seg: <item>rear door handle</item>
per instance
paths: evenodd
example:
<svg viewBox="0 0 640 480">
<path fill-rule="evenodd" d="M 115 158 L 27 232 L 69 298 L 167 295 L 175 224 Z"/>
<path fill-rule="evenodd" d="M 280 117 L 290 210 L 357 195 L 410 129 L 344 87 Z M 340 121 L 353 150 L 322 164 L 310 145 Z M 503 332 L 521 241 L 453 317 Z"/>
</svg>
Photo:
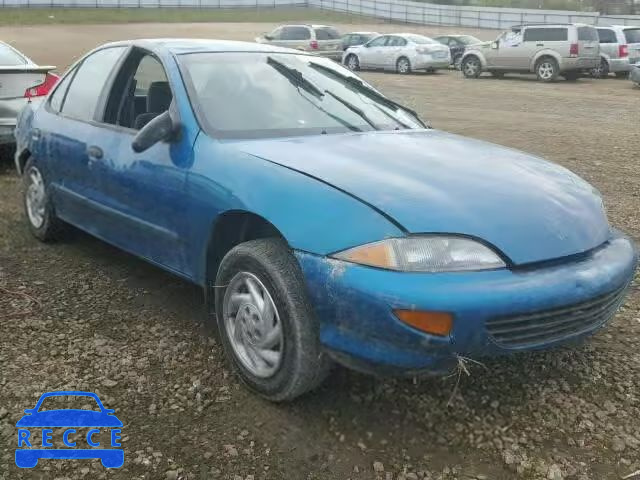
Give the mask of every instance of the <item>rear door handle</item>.
<svg viewBox="0 0 640 480">
<path fill-rule="evenodd" d="M 537 43 L 536 46 L 544 46 L 544 44 L 542 43 Z"/>
<path fill-rule="evenodd" d="M 87 150 L 87 154 L 90 159 L 92 159 L 99 160 L 103 158 L 103 152 L 101 148 L 97 146 L 89 146 Z"/>
</svg>

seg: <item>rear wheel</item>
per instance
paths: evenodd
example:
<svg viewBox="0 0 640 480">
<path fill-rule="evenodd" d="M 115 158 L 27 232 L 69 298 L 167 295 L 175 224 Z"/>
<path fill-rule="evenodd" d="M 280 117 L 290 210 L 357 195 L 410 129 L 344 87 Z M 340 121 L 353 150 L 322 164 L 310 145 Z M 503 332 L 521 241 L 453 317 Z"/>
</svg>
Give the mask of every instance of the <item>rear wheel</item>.
<svg viewBox="0 0 640 480">
<path fill-rule="evenodd" d="M 551 82 L 556 80 L 558 76 L 559 72 L 558 64 L 556 60 L 550 57 L 543 57 L 536 62 L 535 70 L 538 80 L 544 82 Z"/>
<path fill-rule="evenodd" d="M 609 75 L 609 71 L 610 71 L 608 62 L 603 58 L 602 57 L 600 64 L 595 68 L 590 71 L 591 75 L 595 78 L 605 78 Z"/>
<path fill-rule="evenodd" d="M 349 70 L 356 71 L 360 69 L 359 61 L 356 55 L 354 54 L 349 54 L 344 62 Z"/>
<path fill-rule="evenodd" d="M 407 74 L 411 73 L 411 65 L 409 59 L 405 57 L 401 57 L 397 60 L 396 65 L 396 69 L 397 73 L 402 74 Z"/>
<path fill-rule="evenodd" d="M 466 78 L 476 78 L 480 75 L 482 70 L 482 66 L 479 58 L 474 55 L 469 55 L 462 60 L 461 66 L 461 70 L 463 74 Z"/>
<path fill-rule="evenodd" d="M 38 166 L 33 161 L 33 159 L 29 159 L 25 166 L 23 173 L 23 197 L 26 216 L 29 228 L 31 232 L 35 237 L 44 242 L 52 241 L 58 239 L 64 230 L 64 223 L 56 216 L 53 203 L 42 173 Z"/>
<path fill-rule="evenodd" d="M 300 268 L 286 244 L 280 239 L 268 238 L 249 241 L 235 247 L 223 258 L 217 275 L 215 297 L 217 322 L 226 355 L 246 385 L 271 401 L 285 401 L 290 400 L 316 387 L 325 378 L 331 363 L 321 349 L 319 341 L 319 326 L 306 296 L 305 286 Z"/>
</svg>

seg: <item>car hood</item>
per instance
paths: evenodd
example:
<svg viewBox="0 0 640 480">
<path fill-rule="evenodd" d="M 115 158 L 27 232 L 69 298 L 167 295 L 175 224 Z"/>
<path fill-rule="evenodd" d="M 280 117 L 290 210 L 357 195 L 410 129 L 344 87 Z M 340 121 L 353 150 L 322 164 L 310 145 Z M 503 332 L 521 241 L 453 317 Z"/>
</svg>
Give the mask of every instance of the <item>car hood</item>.
<svg viewBox="0 0 640 480">
<path fill-rule="evenodd" d="M 608 240 L 610 231 L 600 196 L 594 188 L 566 169 L 536 157 L 504 147 L 435 130 L 420 130 L 320 136 L 244 141 L 238 145 L 242 151 L 318 179 L 352 195 L 390 216 L 410 233 L 448 233 L 474 236 L 492 244 L 517 265 L 559 258 L 593 249 Z"/>
<path fill-rule="evenodd" d="M 96 411 L 83 410 L 79 409 L 66 409 L 62 410 L 49 410 L 32 414 L 25 415 L 16 423 L 16 427 L 121 427 L 123 424 L 116 416 Z"/>
</svg>

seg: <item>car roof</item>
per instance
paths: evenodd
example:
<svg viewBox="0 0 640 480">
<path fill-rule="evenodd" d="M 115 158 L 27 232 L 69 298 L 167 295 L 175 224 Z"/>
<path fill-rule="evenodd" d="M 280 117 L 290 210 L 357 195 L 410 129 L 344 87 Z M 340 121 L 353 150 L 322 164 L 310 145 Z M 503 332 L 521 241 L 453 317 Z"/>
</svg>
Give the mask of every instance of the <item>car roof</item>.
<svg viewBox="0 0 640 480">
<path fill-rule="evenodd" d="M 379 34 L 378 32 L 368 31 L 356 31 L 352 32 L 348 32 L 347 35 L 351 35 L 356 34 L 360 35 L 369 34 Z"/>
<path fill-rule="evenodd" d="M 131 46 L 143 48 L 157 53 L 162 51 L 174 54 L 202 53 L 207 52 L 255 52 L 278 53 L 292 53 L 305 54 L 298 50 L 274 46 L 267 44 L 261 44 L 250 42 L 223 40 L 201 39 L 171 38 L 154 38 L 150 39 L 129 40 L 107 43 L 98 48 L 121 46 Z"/>
</svg>

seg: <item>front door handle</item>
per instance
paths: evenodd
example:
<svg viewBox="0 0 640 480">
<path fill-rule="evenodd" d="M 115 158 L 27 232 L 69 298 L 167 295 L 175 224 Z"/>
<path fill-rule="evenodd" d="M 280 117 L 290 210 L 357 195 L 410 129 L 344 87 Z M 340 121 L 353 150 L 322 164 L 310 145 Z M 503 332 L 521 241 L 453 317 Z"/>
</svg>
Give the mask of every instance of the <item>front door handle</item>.
<svg viewBox="0 0 640 480">
<path fill-rule="evenodd" d="M 542 43 L 537 43 L 536 46 L 544 46 L 544 44 Z"/>
<path fill-rule="evenodd" d="M 89 146 L 87 150 L 87 154 L 90 159 L 92 159 L 99 160 L 103 158 L 103 152 L 101 148 L 97 146 Z"/>
</svg>

